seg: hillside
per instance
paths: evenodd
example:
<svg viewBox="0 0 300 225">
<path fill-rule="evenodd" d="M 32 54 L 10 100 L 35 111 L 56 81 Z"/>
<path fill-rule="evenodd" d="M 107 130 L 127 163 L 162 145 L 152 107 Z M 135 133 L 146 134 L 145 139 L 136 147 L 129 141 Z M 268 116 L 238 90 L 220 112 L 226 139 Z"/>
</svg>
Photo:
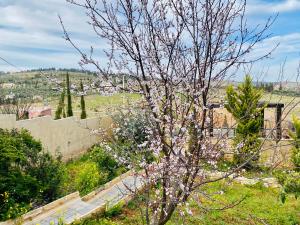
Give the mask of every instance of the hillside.
<svg viewBox="0 0 300 225">
<path fill-rule="evenodd" d="M 29 71 L 13 73 L 8 73 L 0 75 L 0 96 L 6 96 L 12 94 L 18 97 L 23 98 L 32 98 L 35 96 L 39 96 L 44 99 L 48 99 L 52 97 L 60 95 L 60 88 L 64 82 L 66 72 L 69 72 L 72 83 L 76 88 L 79 84 L 80 80 L 82 80 L 84 84 L 90 84 L 94 81 L 95 77 L 92 73 L 88 72 L 86 73 L 73 71 L 57 70 L 45 70 L 41 71 Z"/>
</svg>

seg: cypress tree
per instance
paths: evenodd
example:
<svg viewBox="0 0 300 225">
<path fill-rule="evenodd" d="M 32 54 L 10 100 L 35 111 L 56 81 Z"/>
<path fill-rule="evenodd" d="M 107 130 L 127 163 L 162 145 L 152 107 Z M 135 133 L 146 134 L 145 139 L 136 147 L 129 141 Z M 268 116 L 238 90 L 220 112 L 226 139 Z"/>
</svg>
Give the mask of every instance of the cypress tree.
<svg viewBox="0 0 300 225">
<path fill-rule="evenodd" d="M 63 118 L 66 118 L 66 111 L 65 113 L 66 109 L 65 111 L 65 105 L 63 104 L 62 114 Z"/>
<path fill-rule="evenodd" d="M 86 119 L 87 117 L 85 106 L 84 94 L 84 90 L 82 80 L 81 81 L 80 86 L 82 94 L 81 92 L 81 119 Z"/>
<path fill-rule="evenodd" d="M 66 74 L 66 78 L 67 94 L 67 117 L 69 117 L 73 116 L 72 105 L 71 95 L 70 88 L 70 82 L 69 73 Z"/>
<path fill-rule="evenodd" d="M 234 155 L 234 163 L 239 164 L 245 163 L 248 159 L 250 161 L 243 167 L 250 169 L 257 165 L 256 164 L 259 158 L 258 152 L 261 142 L 258 138 L 263 120 L 262 121 L 261 114 L 263 107 L 259 109 L 258 105 L 263 93 L 262 89 L 258 89 L 253 86 L 251 77 L 247 75 L 243 83 L 238 86 L 237 90 L 234 89 L 232 85 L 227 88 L 226 93 L 226 97 L 227 103 L 225 106 L 227 110 L 231 113 L 237 122 L 236 135 L 234 139 L 234 145 L 236 148 L 236 152 Z"/>
<path fill-rule="evenodd" d="M 62 112 L 65 118 L 64 108 L 65 106 L 64 107 L 65 92 L 65 88 L 63 88 L 63 90 L 61 94 L 60 99 L 58 104 L 57 109 L 55 113 L 55 120 L 60 119 L 61 119 L 61 118 Z"/>
</svg>

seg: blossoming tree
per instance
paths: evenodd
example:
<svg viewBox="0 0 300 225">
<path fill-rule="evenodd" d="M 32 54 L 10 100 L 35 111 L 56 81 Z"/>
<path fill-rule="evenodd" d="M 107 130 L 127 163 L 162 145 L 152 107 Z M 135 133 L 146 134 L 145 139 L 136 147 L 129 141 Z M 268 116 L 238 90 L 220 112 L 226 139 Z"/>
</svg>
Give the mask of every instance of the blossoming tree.
<svg viewBox="0 0 300 225">
<path fill-rule="evenodd" d="M 61 19 L 66 40 L 70 42 L 82 56 L 81 65 L 92 64 L 98 70 L 100 75 L 109 80 L 111 74 L 118 72 L 129 75 L 131 83 L 127 85 L 130 91 L 139 93 L 143 96 L 145 103 L 144 112 L 150 122 L 146 130 L 149 138 L 137 147 L 151 153 L 155 158 L 151 161 L 141 158 L 137 161 L 131 161 L 125 157 L 120 157 L 123 162 L 142 172 L 146 195 L 144 216 L 146 224 L 165 225 L 178 206 L 184 205 L 188 199 L 198 194 L 199 187 L 208 183 L 221 179 L 230 175 L 233 171 L 229 171 L 224 176 L 214 179 L 207 175 L 207 171 L 214 169 L 217 161 L 225 148 L 222 144 L 222 139 L 213 139 L 207 131 L 209 120 L 209 107 L 216 95 L 220 84 L 243 65 L 254 62 L 268 56 L 270 52 L 255 58 L 248 56 L 257 44 L 269 36 L 265 33 L 274 20 L 269 20 L 262 26 L 258 26 L 252 29 L 247 26 L 245 15 L 246 1 L 226 0 L 117 0 L 112 1 L 100 0 L 68 0 L 71 4 L 76 5 L 86 11 L 90 24 L 98 37 L 109 42 L 111 48 L 106 51 L 109 62 L 107 67 L 103 67 L 93 56 L 93 49 L 88 53 L 83 52 L 69 36 Z M 181 213 L 191 213 L 187 206 Z M 154 183 L 158 185 L 153 189 Z"/>
</svg>

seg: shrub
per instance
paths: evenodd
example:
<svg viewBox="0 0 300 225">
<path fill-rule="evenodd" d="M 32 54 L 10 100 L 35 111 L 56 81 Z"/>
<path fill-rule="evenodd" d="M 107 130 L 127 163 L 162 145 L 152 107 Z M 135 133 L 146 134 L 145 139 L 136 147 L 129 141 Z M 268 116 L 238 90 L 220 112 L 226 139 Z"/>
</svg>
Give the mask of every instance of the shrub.
<svg viewBox="0 0 300 225">
<path fill-rule="evenodd" d="M 290 132 L 290 136 L 292 137 L 293 141 L 292 155 L 291 159 L 294 165 L 296 171 L 300 171 L 300 120 L 294 116 L 293 119 L 293 124 L 295 129 L 295 133 Z"/>
<path fill-rule="evenodd" d="M 84 195 L 92 191 L 98 186 L 101 181 L 106 180 L 106 176 L 103 174 L 100 175 L 100 173 L 97 167 L 97 164 L 93 162 L 87 162 L 83 164 L 78 168 L 77 167 L 78 174 L 75 178 L 74 181 L 74 185 L 79 192 Z"/>
<path fill-rule="evenodd" d="M 61 185 L 62 185 L 64 177 L 66 176 L 66 170 L 65 166 L 61 161 L 61 157 L 60 155 L 55 158 L 48 154 L 41 154 L 36 160 L 37 169 L 32 169 L 32 170 L 30 174 L 38 179 L 42 186 L 42 188 L 40 191 L 42 196 L 41 197 L 41 203 L 47 203 L 52 201 L 56 199 L 62 195 Z"/>
<path fill-rule="evenodd" d="M 106 183 L 117 176 L 118 176 L 126 171 L 124 167 L 120 167 L 114 158 L 106 152 L 99 146 L 95 146 L 88 151 L 77 160 L 71 161 L 67 164 L 67 176 L 65 179 L 64 185 L 62 187 L 66 194 L 71 193 L 69 192 L 79 191 L 81 195 L 85 195 L 101 185 Z"/>
<path fill-rule="evenodd" d="M 106 208 L 106 209 L 104 213 L 104 217 L 109 218 L 111 218 L 119 215 L 123 212 L 122 211 L 124 204 L 124 202 L 119 202 L 119 203 L 110 208 L 109 209 L 107 205 Z"/>
<path fill-rule="evenodd" d="M 67 177 L 66 177 L 64 186 L 65 194 L 67 194 L 75 191 L 79 191 L 81 195 L 83 195 L 87 194 L 92 191 L 99 186 L 100 183 L 107 179 L 107 174 L 104 173 L 99 171 L 95 162 L 89 161 L 74 161 L 76 162 L 71 162 L 67 164 Z"/>
<path fill-rule="evenodd" d="M 280 197 L 282 202 L 285 202 L 287 193 L 288 194 L 294 194 L 295 198 L 298 198 L 300 195 L 300 120 L 294 116 L 293 119 L 293 124 L 295 129 L 294 133 L 290 132 L 290 136 L 293 138 L 292 145 L 293 143 L 291 161 L 293 162 L 294 166 L 294 171 L 287 172 L 283 173 L 277 173 L 276 176 L 278 181 L 282 186 L 282 191 Z"/>
<path fill-rule="evenodd" d="M 43 152 L 42 146 L 40 142 L 33 139 L 33 138 L 26 130 L 18 131 L 16 130 L 8 131 L 0 129 L 0 206 L 0 220 L 4 220 L 14 218 L 20 214 L 24 213 L 27 209 L 31 208 L 34 203 L 38 205 L 47 202 L 52 201 L 60 195 L 60 184 L 61 184 L 64 172 L 63 165 L 60 160 L 60 158 L 54 158 L 47 153 Z"/>
<path fill-rule="evenodd" d="M 8 192 L 3 192 L 5 193 L 0 194 L 0 201 L 4 204 L 0 205 L 2 206 L 2 209 L 0 211 L 0 216 L 1 220 L 7 220 L 13 218 L 15 218 L 25 213 L 29 210 L 29 205 L 25 203 L 18 203 L 14 200 L 16 199 L 11 198 Z"/>
<path fill-rule="evenodd" d="M 286 178 L 284 181 L 283 185 L 284 187 L 284 192 L 290 194 L 290 193 L 294 194 L 297 199 L 300 195 L 300 173 L 296 172 L 291 172 Z"/>
<path fill-rule="evenodd" d="M 286 201 L 286 198 L 288 194 L 292 194 L 294 195 L 296 199 L 300 196 L 300 172 L 290 171 L 288 172 L 277 172 L 275 175 L 279 183 L 282 187 L 281 193 L 280 194 L 280 198 L 283 203 Z"/>
<path fill-rule="evenodd" d="M 98 146 L 94 146 L 89 153 L 89 157 L 97 164 L 99 172 L 100 171 L 105 171 L 107 174 L 107 179 L 100 184 L 102 184 L 122 174 L 125 170 L 125 168 L 124 167 L 120 167 L 117 161 L 108 153 L 100 147 Z"/>
<path fill-rule="evenodd" d="M 150 126 L 152 126 L 152 121 L 148 121 L 150 117 L 145 115 L 145 113 L 139 110 L 135 111 L 130 111 L 126 113 L 121 112 L 113 117 L 116 128 L 114 131 L 114 139 L 110 147 L 113 149 L 114 153 L 124 158 L 130 158 L 132 163 L 133 161 L 140 162 L 145 160 L 148 162 L 154 161 L 154 156 L 149 150 L 148 140 L 151 138 L 150 130 Z"/>
</svg>

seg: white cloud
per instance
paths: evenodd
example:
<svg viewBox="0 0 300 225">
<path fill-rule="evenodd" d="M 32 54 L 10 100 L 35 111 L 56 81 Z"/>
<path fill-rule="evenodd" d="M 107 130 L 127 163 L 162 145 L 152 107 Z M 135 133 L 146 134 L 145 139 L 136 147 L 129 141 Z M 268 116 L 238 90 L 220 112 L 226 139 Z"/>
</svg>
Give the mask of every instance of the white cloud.
<svg viewBox="0 0 300 225">
<path fill-rule="evenodd" d="M 1 17 L 0 24 L 0 56 L 8 60 L 17 65 L 21 65 L 26 68 L 54 66 L 61 67 L 78 67 L 79 55 L 63 38 L 62 29 L 59 22 L 58 14 L 60 14 L 68 31 L 69 31 L 73 41 L 85 51 L 89 51 L 91 44 L 95 44 L 95 51 L 102 49 L 106 47 L 105 43 L 97 41 L 93 31 L 87 23 L 87 18 L 84 12 L 80 8 L 75 7 L 63 0 L 11 0 L 4 3 L 0 0 L 0 13 Z M 7 64 L 0 60 L 0 70 L 14 70 L 14 68 L 7 67 Z M 57 52 L 56 59 L 53 59 L 54 55 L 53 52 Z M 59 57 L 64 56 L 65 58 Z"/>
<path fill-rule="evenodd" d="M 271 56 L 273 58 L 279 58 L 283 56 L 287 56 L 293 54 L 299 54 L 300 52 L 300 33 L 293 33 L 289 34 L 277 36 L 274 36 L 267 39 L 266 39 L 257 45 L 251 55 L 253 58 L 261 56 L 271 51 L 275 47 L 279 44 L 279 45 L 274 51 Z"/>
<path fill-rule="evenodd" d="M 81 59 L 78 54 L 62 37 L 62 30 L 57 15 L 61 14 L 65 25 L 74 40 L 83 50 L 88 51 L 91 44 L 94 46 L 101 63 L 105 63 L 105 58 L 99 53 L 103 48 L 107 48 L 106 43 L 97 39 L 94 32 L 88 24 L 86 23 L 88 19 L 84 12 L 81 8 L 75 7 L 63 0 L 0 0 L 0 56 L 22 68 L 51 67 L 78 67 L 77 62 Z M 272 60 L 268 60 L 254 65 L 253 70 L 258 71 L 264 66 L 270 68 L 270 74 L 274 74 L 278 69 L 278 65 L 287 59 L 286 69 L 289 74 L 295 73 L 299 58 L 300 46 L 300 34 L 298 30 L 293 33 L 279 36 L 275 36 L 264 41 L 258 45 L 251 55 L 251 57 L 255 57 L 260 56 L 271 50 L 278 42 L 280 45 L 272 55 Z M 255 0 L 249 0 L 248 5 L 248 13 L 250 13 L 252 20 L 257 18 L 253 13 L 264 15 L 271 13 L 294 11 L 300 10 L 300 0 L 285 0 L 277 1 Z M 14 70 L 14 68 L 9 66 L 0 60 L 0 70 Z"/>
<path fill-rule="evenodd" d="M 282 13 L 286 12 L 299 11 L 300 9 L 300 0 L 290 0 L 272 1 L 252 0 L 251 0 L 247 6 L 247 12 L 250 14 L 272 13 Z"/>
<path fill-rule="evenodd" d="M 295 80 L 297 71 L 299 65 L 300 59 L 300 33 L 293 33 L 289 34 L 276 36 L 269 38 L 258 44 L 252 52 L 248 55 L 248 59 L 255 59 L 260 57 L 270 52 L 278 43 L 279 45 L 272 53 L 269 59 L 266 59 L 253 64 L 250 71 L 246 70 L 238 74 L 239 77 L 241 77 L 246 73 L 250 73 L 259 80 L 272 81 L 277 81 L 279 78 L 280 69 L 285 62 L 284 71 L 284 75 L 283 79 L 288 80 Z M 261 75 L 265 75 L 262 77 Z"/>
</svg>

